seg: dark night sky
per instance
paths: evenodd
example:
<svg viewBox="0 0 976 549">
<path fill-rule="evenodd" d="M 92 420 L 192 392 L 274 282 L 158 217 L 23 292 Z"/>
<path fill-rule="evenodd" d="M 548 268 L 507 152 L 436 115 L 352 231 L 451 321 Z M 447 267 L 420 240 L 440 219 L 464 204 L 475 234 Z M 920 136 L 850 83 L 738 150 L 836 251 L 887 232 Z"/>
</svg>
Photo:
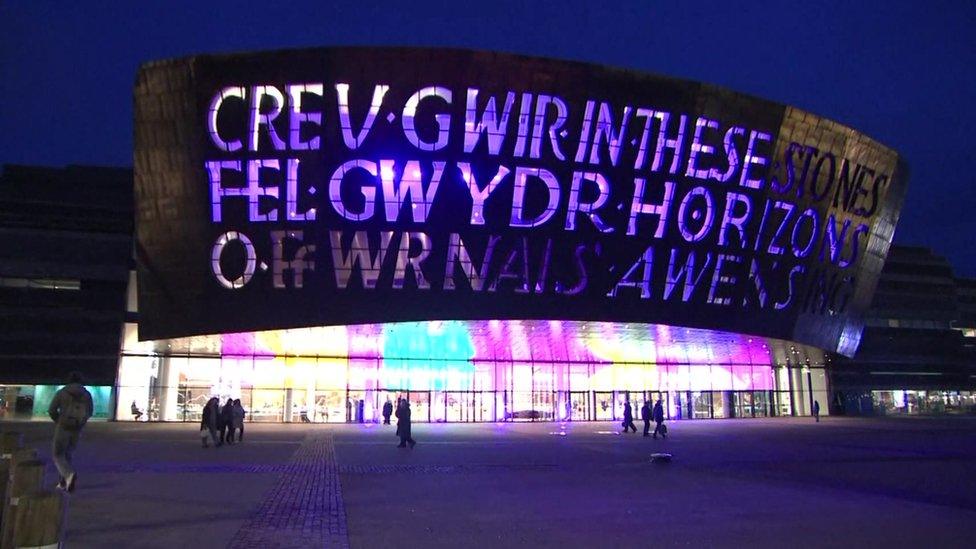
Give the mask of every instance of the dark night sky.
<svg viewBox="0 0 976 549">
<path fill-rule="evenodd" d="M 912 168 L 909 192 L 896 237 L 897 242 L 929 246 L 950 259 L 959 275 L 976 276 L 976 222 L 970 210 L 976 205 L 972 141 L 967 132 L 976 124 L 976 3 L 965 1 L 886 2 L 808 1 L 688 2 L 486 1 L 478 8 L 461 1 L 357 2 L 296 1 L 287 3 L 246 1 L 57 2 L 26 0 L 0 2 L 0 162 L 59 166 L 67 164 L 132 165 L 132 88 L 137 67 L 145 61 L 191 54 L 332 45 L 414 45 L 466 47 L 590 61 L 714 83 L 809 110 L 858 129 L 901 152 Z"/>
</svg>

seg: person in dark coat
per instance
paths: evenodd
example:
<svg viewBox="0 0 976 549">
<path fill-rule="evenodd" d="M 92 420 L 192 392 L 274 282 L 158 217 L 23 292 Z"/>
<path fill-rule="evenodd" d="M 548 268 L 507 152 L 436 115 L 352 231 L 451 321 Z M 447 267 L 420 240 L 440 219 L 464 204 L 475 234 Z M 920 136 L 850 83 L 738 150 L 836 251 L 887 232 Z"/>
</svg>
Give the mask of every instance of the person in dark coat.
<svg viewBox="0 0 976 549">
<path fill-rule="evenodd" d="M 651 407 L 649 401 L 645 401 L 641 409 L 641 417 L 644 423 L 643 436 L 645 437 L 649 436 L 650 430 L 650 422 L 652 418 L 652 412 Z"/>
<path fill-rule="evenodd" d="M 656 425 L 652 437 L 656 439 L 658 434 L 660 433 L 662 437 L 666 437 L 666 433 L 663 426 L 664 420 L 664 413 L 661 399 L 658 399 L 654 406 L 652 415 Z"/>
<path fill-rule="evenodd" d="M 624 434 L 628 432 L 628 429 L 632 429 L 635 434 L 637 431 L 636 425 L 634 424 L 631 405 L 629 401 L 626 401 L 624 407 L 624 413 L 622 425 Z"/>
<path fill-rule="evenodd" d="M 397 433 L 400 439 L 400 443 L 398 447 L 403 448 L 409 443 L 411 449 L 415 446 L 416 442 L 411 436 L 411 413 L 409 403 L 406 399 L 402 399 L 396 412 L 396 416 L 398 420 Z"/>
<path fill-rule="evenodd" d="M 393 406 L 391 402 L 387 400 L 384 405 L 382 409 L 382 413 L 384 420 L 383 424 L 389 425 L 391 422 L 391 418 L 393 411 Z"/>
<path fill-rule="evenodd" d="M 219 412 L 219 401 L 216 397 L 212 397 L 205 405 L 202 411 L 200 430 L 202 440 L 202 444 L 204 448 L 208 447 L 207 439 L 208 435 L 213 440 L 215 447 L 219 447 L 222 443 L 218 440 L 217 431 Z"/>
<path fill-rule="evenodd" d="M 227 403 L 220 409 L 218 422 L 218 426 L 220 433 L 220 439 L 221 443 L 225 442 L 225 436 L 227 444 L 233 444 L 234 437 L 232 425 L 234 412 L 233 399 L 228 399 Z"/>
<path fill-rule="evenodd" d="M 233 404 L 232 413 L 231 438 L 239 442 L 243 442 L 244 424 L 244 420 L 246 413 L 239 399 L 234 399 Z M 235 429 L 236 431 L 236 438 L 235 435 Z"/>
<path fill-rule="evenodd" d="M 815 400 L 814 399 L 813 408 L 813 414 L 817 423 L 820 421 L 820 408 L 819 401 Z"/>
</svg>

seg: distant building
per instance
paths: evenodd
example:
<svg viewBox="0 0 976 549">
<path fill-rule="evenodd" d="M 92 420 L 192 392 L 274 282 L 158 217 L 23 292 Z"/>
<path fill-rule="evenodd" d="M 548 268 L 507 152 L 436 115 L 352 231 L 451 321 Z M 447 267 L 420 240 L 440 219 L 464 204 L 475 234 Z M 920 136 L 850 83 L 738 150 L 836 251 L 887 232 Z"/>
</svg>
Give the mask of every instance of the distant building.
<svg viewBox="0 0 976 549">
<path fill-rule="evenodd" d="M 853 414 L 966 412 L 976 405 L 976 348 L 976 280 L 956 278 L 948 261 L 925 247 L 892 246 L 866 319 L 866 326 L 858 351 L 853 359 L 832 356 L 828 373 L 831 385 L 833 413 Z"/>
<path fill-rule="evenodd" d="M 133 186 L 131 169 L 83 167 L 51 168 L 6 166 L 0 176 L 0 415 L 29 417 L 36 412 L 45 413 L 50 397 L 71 370 L 81 371 L 94 390 L 96 415 L 109 416 L 119 357 L 119 348 L 125 316 L 125 298 L 132 256 L 132 200 Z"/>
</svg>

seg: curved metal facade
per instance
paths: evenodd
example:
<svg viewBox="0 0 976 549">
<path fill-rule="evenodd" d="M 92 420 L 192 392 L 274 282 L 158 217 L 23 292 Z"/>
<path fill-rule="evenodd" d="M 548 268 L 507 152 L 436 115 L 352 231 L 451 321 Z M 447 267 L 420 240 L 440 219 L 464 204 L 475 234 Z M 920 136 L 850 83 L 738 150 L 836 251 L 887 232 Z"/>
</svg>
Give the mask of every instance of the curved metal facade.
<svg viewBox="0 0 976 549">
<path fill-rule="evenodd" d="M 476 51 L 402 48 L 331 48 L 224 56 L 202 56 L 150 64 L 141 68 L 135 89 L 137 226 L 141 339 L 316 326 L 428 320 L 534 319 L 666 324 L 766 336 L 853 355 L 894 228 L 906 187 L 907 169 L 895 152 L 845 126 L 796 109 L 705 84 L 587 64 Z"/>
</svg>

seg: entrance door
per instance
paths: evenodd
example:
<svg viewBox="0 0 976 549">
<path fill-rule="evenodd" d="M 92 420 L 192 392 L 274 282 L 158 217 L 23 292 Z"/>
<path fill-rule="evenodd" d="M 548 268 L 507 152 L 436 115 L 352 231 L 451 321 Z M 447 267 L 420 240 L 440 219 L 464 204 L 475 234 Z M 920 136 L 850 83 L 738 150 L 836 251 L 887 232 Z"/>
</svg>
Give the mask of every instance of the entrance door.
<svg viewBox="0 0 976 549">
<path fill-rule="evenodd" d="M 478 422 L 483 421 L 482 393 L 473 391 L 444 391 L 445 409 L 444 415 L 447 422 Z"/>
<path fill-rule="evenodd" d="M 753 413 L 754 417 L 767 417 L 769 414 L 770 405 L 769 404 L 769 393 L 765 391 L 755 391 L 753 394 Z"/>
<path fill-rule="evenodd" d="M 615 419 L 614 412 L 614 393 L 611 391 L 597 391 L 593 393 L 594 411 L 594 419 L 601 421 L 607 421 Z"/>
<path fill-rule="evenodd" d="M 585 391 L 556 391 L 554 395 L 556 406 L 554 419 L 558 421 L 587 421 L 593 419 L 592 412 L 592 407 L 593 403 L 589 392 Z"/>
<path fill-rule="evenodd" d="M 632 392 L 632 404 L 634 407 L 634 412 L 635 421 L 641 419 L 641 413 L 640 411 L 645 399 L 652 411 L 657 401 L 661 400 L 664 413 L 666 419 L 671 419 L 669 397 L 669 393 L 658 391 L 646 391 L 641 397 L 641 401 L 638 402 Z"/>
<path fill-rule="evenodd" d="M 702 418 L 709 418 L 713 417 L 713 396 L 711 391 L 704 391 L 700 392 L 693 392 L 689 393 L 691 396 L 691 412 L 690 417 L 697 419 Z"/>
<path fill-rule="evenodd" d="M 383 422 L 382 410 L 386 402 L 390 402 L 393 408 L 393 412 L 395 413 L 398 398 L 404 391 L 383 389 L 372 391 L 374 396 L 373 407 L 376 416 L 375 420 L 378 422 Z M 395 423 L 396 419 L 394 415 L 391 415 L 391 423 Z"/>
<path fill-rule="evenodd" d="M 589 392 L 585 391 L 569 391 L 570 409 L 570 421 L 587 421 L 593 419 L 592 403 Z"/>
<path fill-rule="evenodd" d="M 431 422 L 431 395 L 430 391 L 408 391 L 406 397 L 409 401 L 411 409 L 411 422 Z"/>
</svg>

